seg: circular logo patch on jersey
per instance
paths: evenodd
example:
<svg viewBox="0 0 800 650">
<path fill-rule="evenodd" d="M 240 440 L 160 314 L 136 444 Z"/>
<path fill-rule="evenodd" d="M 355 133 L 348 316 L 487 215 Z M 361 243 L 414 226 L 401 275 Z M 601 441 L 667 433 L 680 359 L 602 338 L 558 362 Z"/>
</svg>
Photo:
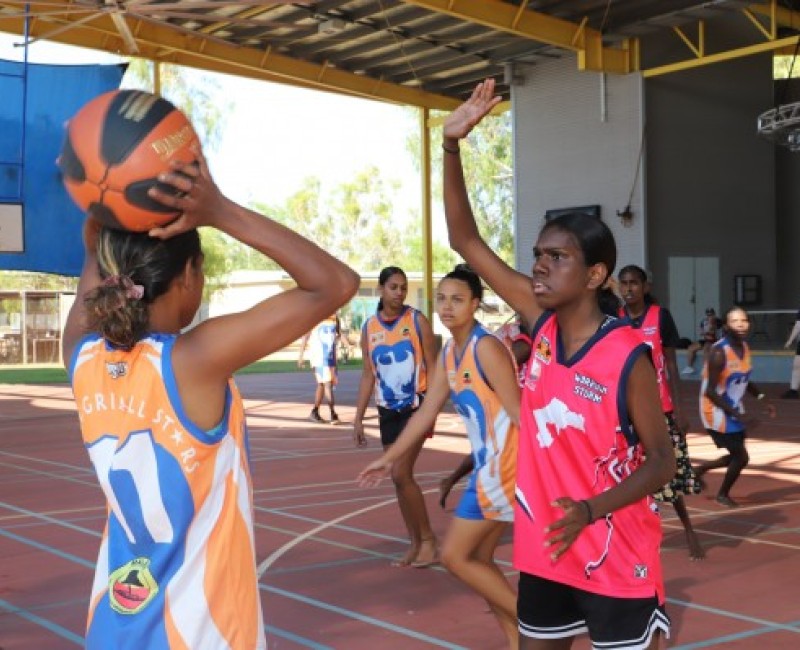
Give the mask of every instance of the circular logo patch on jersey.
<svg viewBox="0 0 800 650">
<path fill-rule="evenodd" d="M 109 584 L 109 598 L 112 609 L 120 614 L 138 614 L 155 596 L 159 590 L 158 584 L 149 569 L 150 559 L 141 557 L 127 563 L 113 572 L 110 577 Z"/>
</svg>

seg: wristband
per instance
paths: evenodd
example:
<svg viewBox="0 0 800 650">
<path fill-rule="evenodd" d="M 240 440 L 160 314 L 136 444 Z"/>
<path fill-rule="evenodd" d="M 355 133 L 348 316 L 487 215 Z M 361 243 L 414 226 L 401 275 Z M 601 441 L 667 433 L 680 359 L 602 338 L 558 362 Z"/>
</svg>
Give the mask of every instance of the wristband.
<svg viewBox="0 0 800 650">
<path fill-rule="evenodd" d="M 457 145 L 455 148 L 450 148 L 446 146 L 444 142 L 442 144 L 442 149 L 447 153 L 451 154 L 456 155 L 460 153 L 460 149 Z"/>
<path fill-rule="evenodd" d="M 762 392 L 757 395 L 757 400 L 761 400 L 765 399 L 766 396 L 765 393 Z"/>
<path fill-rule="evenodd" d="M 587 520 L 587 525 L 593 524 L 595 520 L 593 514 L 590 504 L 587 500 L 582 500 L 578 503 L 581 503 L 586 511 L 588 522 Z"/>
</svg>

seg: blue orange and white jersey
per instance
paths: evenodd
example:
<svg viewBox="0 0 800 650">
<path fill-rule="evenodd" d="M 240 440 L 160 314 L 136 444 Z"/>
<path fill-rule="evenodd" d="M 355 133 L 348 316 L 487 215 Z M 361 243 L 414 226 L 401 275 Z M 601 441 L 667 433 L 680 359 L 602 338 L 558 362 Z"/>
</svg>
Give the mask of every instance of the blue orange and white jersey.
<svg viewBox="0 0 800 650">
<path fill-rule="evenodd" d="M 718 383 L 713 389 L 727 404 L 740 413 L 744 413 L 742 401 L 748 385 L 750 375 L 752 370 L 750 349 L 747 343 L 743 342 L 743 354 L 741 358 L 730 343 L 726 336 L 713 345 L 709 358 L 715 349 L 721 349 L 725 357 L 725 365 L 720 373 Z M 732 417 L 712 402 L 705 394 L 709 382 L 708 367 L 708 361 L 705 362 L 703 370 L 700 392 L 700 415 L 705 428 L 721 433 L 735 433 L 744 431 L 745 427 L 740 419 Z"/>
<path fill-rule="evenodd" d="M 331 316 L 320 323 L 311 331 L 309 342 L 311 351 L 310 358 L 311 365 L 314 370 L 317 383 L 337 383 L 337 341 L 339 334 L 339 324 L 336 316 Z"/>
<path fill-rule="evenodd" d="M 518 435 L 518 427 L 511 420 L 497 395 L 489 385 L 477 356 L 477 344 L 484 336 L 493 336 L 480 325 L 476 323 L 460 359 L 453 339 L 447 342 L 441 356 L 443 366 L 450 386 L 452 402 L 465 423 L 472 450 L 474 468 L 465 495 L 475 494 L 484 518 L 505 521 L 513 521 Z"/>
<path fill-rule="evenodd" d="M 130 351 L 112 349 L 99 335 L 88 336 L 78 347 L 69 368 L 84 441 L 109 506 L 91 596 L 86 639 L 86 648 L 208 649 L 214 650 L 266 648 L 257 581 L 253 533 L 253 507 L 244 412 L 241 398 L 232 380 L 229 384 L 224 417 L 211 432 L 203 430 L 187 418 L 180 399 L 171 360 L 176 336 L 154 334 L 138 342 Z"/>
<path fill-rule="evenodd" d="M 406 305 L 400 316 L 392 322 L 385 322 L 378 313 L 369 317 L 363 326 L 368 353 L 376 380 L 375 393 L 376 404 L 380 407 L 398 411 L 417 407 L 420 402 L 419 396 L 425 393 L 427 386 L 427 378 L 418 310 Z"/>
<path fill-rule="evenodd" d="M 312 367 L 317 368 L 325 366 L 334 367 L 337 365 L 337 341 L 339 328 L 337 318 L 333 316 L 319 323 L 312 331 L 309 342 L 310 348 L 310 359 Z"/>
</svg>

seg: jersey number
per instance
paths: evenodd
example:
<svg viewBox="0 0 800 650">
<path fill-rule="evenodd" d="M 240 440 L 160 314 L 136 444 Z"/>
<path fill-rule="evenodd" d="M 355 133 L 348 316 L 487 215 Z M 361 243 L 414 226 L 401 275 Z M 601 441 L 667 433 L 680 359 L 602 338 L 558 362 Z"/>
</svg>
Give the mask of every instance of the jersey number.
<svg viewBox="0 0 800 650">
<path fill-rule="evenodd" d="M 112 472 L 119 471 L 129 472 L 138 500 L 144 526 L 152 539 L 157 543 L 169 543 L 173 541 L 174 531 L 164 504 L 158 475 L 157 458 L 151 430 L 132 432 L 123 446 L 118 447 L 118 438 L 106 436 L 89 448 L 89 455 L 95 467 L 102 488 L 108 499 L 111 508 L 132 544 L 139 542 L 125 517 L 110 479 Z"/>
</svg>

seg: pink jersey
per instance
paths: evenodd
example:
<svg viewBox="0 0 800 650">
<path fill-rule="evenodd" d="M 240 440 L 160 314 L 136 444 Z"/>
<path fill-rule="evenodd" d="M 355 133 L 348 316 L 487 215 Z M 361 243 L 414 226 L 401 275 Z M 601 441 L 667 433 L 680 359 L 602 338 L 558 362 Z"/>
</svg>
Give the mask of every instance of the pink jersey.
<svg viewBox="0 0 800 650">
<path fill-rule="evenodd" d="M 666 413 L 673 412 L 674 406 L 667 381 L 666 370 L 666 363 L 660 329 L 661 308 L 657 305 L 647 305 L 643 316 L 635 321 L 631 318 L 630 322 L 632 329 L 640 335 L 642 340 L 651 347 L 653 362 L 656 370 L 662 409 Z M 620 308 L 620 316 L 627 317 L 628 315 L 624 308 Z M 637 326 L 637 322 L 642 324 Z"/>
<path fill-rule="evenodd" d="M 626 387 L 633 363 L 649 350 L 623 320 L 611 319 L 568 361 L 563 358 L 555 314 L 544 313 L 533 333 L 533 348 L 521 401 L 521 424 L 517 470 L 517 505 L 515 513 L 514 566 L 521 571 L 601 595 L 632 598 L 657 596 L 663 604 L 664 594 L 659 551 L 662 526 L 653 500 L 650 496 L 616 511 L 583 529 L 568 551 L 555 562 L 550 559 L 550 551 L 544 546 L 546 527 L 564 515 L 561 509 L 550 504 L 558 498 L 587 499 L 621 483 L 643 463 L 643 452 L 629 420 L 626 403 Z"/>
<path fill-rule="evenodd" d="M 138 342 L 130 351 L 112 349 L 97 335 L 82 341 L 71 363 L 70 374 L 80 420 L 82 436 L 108 503 L 108 517 L 99 553 L 91 599 L 86 639 L 86 648 L 249 650 L 266 648 L 256 572 L 253 532 L 253 505 L 242 400 L 232 380 L 229 384 L 224 418 L 212 432 L 202 430 L 185 416 L 172 366 L 172 348 L 177 336 L 153 334 Z"/>
</svg>

